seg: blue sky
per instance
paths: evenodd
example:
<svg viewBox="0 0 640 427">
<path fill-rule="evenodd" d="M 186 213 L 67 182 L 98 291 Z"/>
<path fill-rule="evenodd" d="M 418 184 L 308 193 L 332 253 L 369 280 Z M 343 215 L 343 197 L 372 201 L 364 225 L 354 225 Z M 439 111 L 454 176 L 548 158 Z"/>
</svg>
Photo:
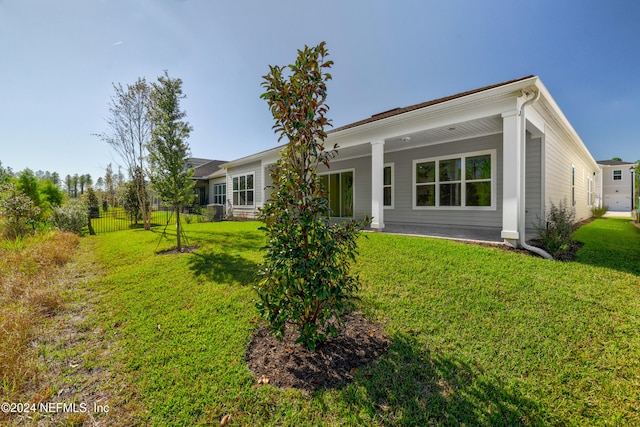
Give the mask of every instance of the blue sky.
<svg viewBox="0 0 640 427">
<path fill-rule="evenodd" d="M 93 134 L 105 131 L 112 83 L 132 84 L 140 76 L 153 81 L 167 69 L 171 77 L 181 77 L 186 98 L 182 104 L 193 130 L 189 142 L 194 157 L 230 160 L 276 146 L 272 117 L 261 95 L 261 82 L 269 64 L 286 65 L 295 59 L 296 49 L 325 40 L 334 64 L 329 90 L 330 116 L 335 128 L 392 108 L 405 106 L 533 74 L 539 76 L 597 161 L 617 156 L 630 161 L 640 159 L 640 4 L 637 0 L 568 1 L 558 0 L 415 0 L 327 0 L 321 2 L 282 0 L 0 0 L 0 162 L 16 171 L 25 169 L 58 171 L 61 175 L 90 173 L 95 180 L 117 156 Z"/>
</svg>

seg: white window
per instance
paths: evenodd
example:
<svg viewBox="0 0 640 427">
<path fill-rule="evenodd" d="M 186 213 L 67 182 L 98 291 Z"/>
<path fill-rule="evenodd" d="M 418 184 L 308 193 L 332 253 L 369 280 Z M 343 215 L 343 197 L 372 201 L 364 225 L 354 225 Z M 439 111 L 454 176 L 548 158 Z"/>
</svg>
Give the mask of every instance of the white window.
<svg viewBox="0 0 640 427">
<path fill-rule="evenodd" d="M 618 170 L 613 170 L 613 181 L 622 181 L 622 177 L 623 177 L 621 168 Z"/>
<path fill-rule="evenodd" d="M 226 204 L 226 183 L 221 183 L 219 184 L 214 184 L 214 192 L 213 203 L 216 204 L 222 204 L 222 205 Z"/>
<path fill-rule="evenodd" d="M 575 206 L 576 202 L 575 197 L 575 166 L 571 165 L 571 202 L 572 206 Z"/>
<path fill-rule="evenodd" d="M 394 171 L 394 163 L 384 165 L 383 178 L 383 207 L 392 209 L 394 206 L 394 193 L 393 189 Z"/>
<path fill-rule="evenodd" d="M 442 207 L 440 208 L 448 208 L 495 209 L 495 150 L 485 152 L 469 153 L 456 156 L 450 156 L 428 159 L 421 159 L 413 161 L 414 191 L 414 209 Z"/>
<path fill-rule="evenodd" d="M 587 197 L 589 207 L 593 206 L 593 179 L 589 178 L 588 181 L 588 199 Z"/>
<path fill-rule="evenodd" d="M 237 175 L 232 178 L 233 188 L 233 206 L 254 206 L 254 173 L 244 175 Z"/>
</svg>

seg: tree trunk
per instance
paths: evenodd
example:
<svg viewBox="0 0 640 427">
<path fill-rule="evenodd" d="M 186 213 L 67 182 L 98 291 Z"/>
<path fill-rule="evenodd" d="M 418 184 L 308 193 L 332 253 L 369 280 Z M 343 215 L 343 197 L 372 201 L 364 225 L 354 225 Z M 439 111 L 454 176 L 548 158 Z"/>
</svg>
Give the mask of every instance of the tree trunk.
<svg viewBox="0 0 640 427">
<path fill-rule="evenodd" d="M 92 226 L 91 220 L 91 216 L 89 213 L 88 218 L 88 227 L 90 235 L 96 235 L 96 234 Z"/>
<path fill-rule="evenodd" d="M 177 240 L 177 248 L 178 252 L 182 252 L 181 239 L 181 235 L 180 214 L 180 208 L 176 206 L 176 220 Z"/>
</svg>

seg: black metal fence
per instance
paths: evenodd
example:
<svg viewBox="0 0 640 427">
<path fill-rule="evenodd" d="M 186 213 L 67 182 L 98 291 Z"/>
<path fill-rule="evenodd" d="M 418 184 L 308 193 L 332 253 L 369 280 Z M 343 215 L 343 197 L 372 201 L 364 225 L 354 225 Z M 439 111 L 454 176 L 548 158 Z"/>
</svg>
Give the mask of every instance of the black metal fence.
<svg viewBox="0 0 640 427">
<path fill-rule="evenodd" d="M 135 218 L 120 207 L 109 207 L 106 211 L 101 208 L 90 218 L 91 226 L 96 234 L 140 228 L 143 228 L 143 222 L 141 218 Z M 176 215 L 171 209 L 161 207 L 159 208 L 153 208 L 151 214 L 151 226 L 155 227 L 171 225 L 176 223 Z M 208 214 L 207 208 L 196 207 L 182 210 L 181 223 L 206 222 L 216 219 Z"/>
</svg>

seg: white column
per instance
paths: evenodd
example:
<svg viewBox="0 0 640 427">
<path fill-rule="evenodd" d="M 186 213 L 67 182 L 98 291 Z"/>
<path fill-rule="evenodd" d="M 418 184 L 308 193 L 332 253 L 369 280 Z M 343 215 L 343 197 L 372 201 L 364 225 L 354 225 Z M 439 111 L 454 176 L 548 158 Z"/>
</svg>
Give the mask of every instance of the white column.
<svg viewBox="0 0 640 427">
<path fill-rule="evenodd" d="M 372 149 L 371 153 L 372 165 L 372 177 L 371 181 L 372 189 L 372 204 L 371 209 L 372 221 L 371 228 L 377 231 L 381 231 L 384 227 L 384 200 L 383 196 L 384 174 L 384 141 L 381 140 L 371 142 Z"/>
<path fill-rule="evenodd" d="M 519 238 L 520 200 L 521 195 L 520 188 L 522 176 L 520 167 L 521 159 L 521 122 L 516 110 L 502 114 L 503 122 L 503 171 L 502 175 L 503 189 L 503 197 L 502 204 L 503 208 L 501 237 L 512 246 L 516 246 Z"/>
</svg>

